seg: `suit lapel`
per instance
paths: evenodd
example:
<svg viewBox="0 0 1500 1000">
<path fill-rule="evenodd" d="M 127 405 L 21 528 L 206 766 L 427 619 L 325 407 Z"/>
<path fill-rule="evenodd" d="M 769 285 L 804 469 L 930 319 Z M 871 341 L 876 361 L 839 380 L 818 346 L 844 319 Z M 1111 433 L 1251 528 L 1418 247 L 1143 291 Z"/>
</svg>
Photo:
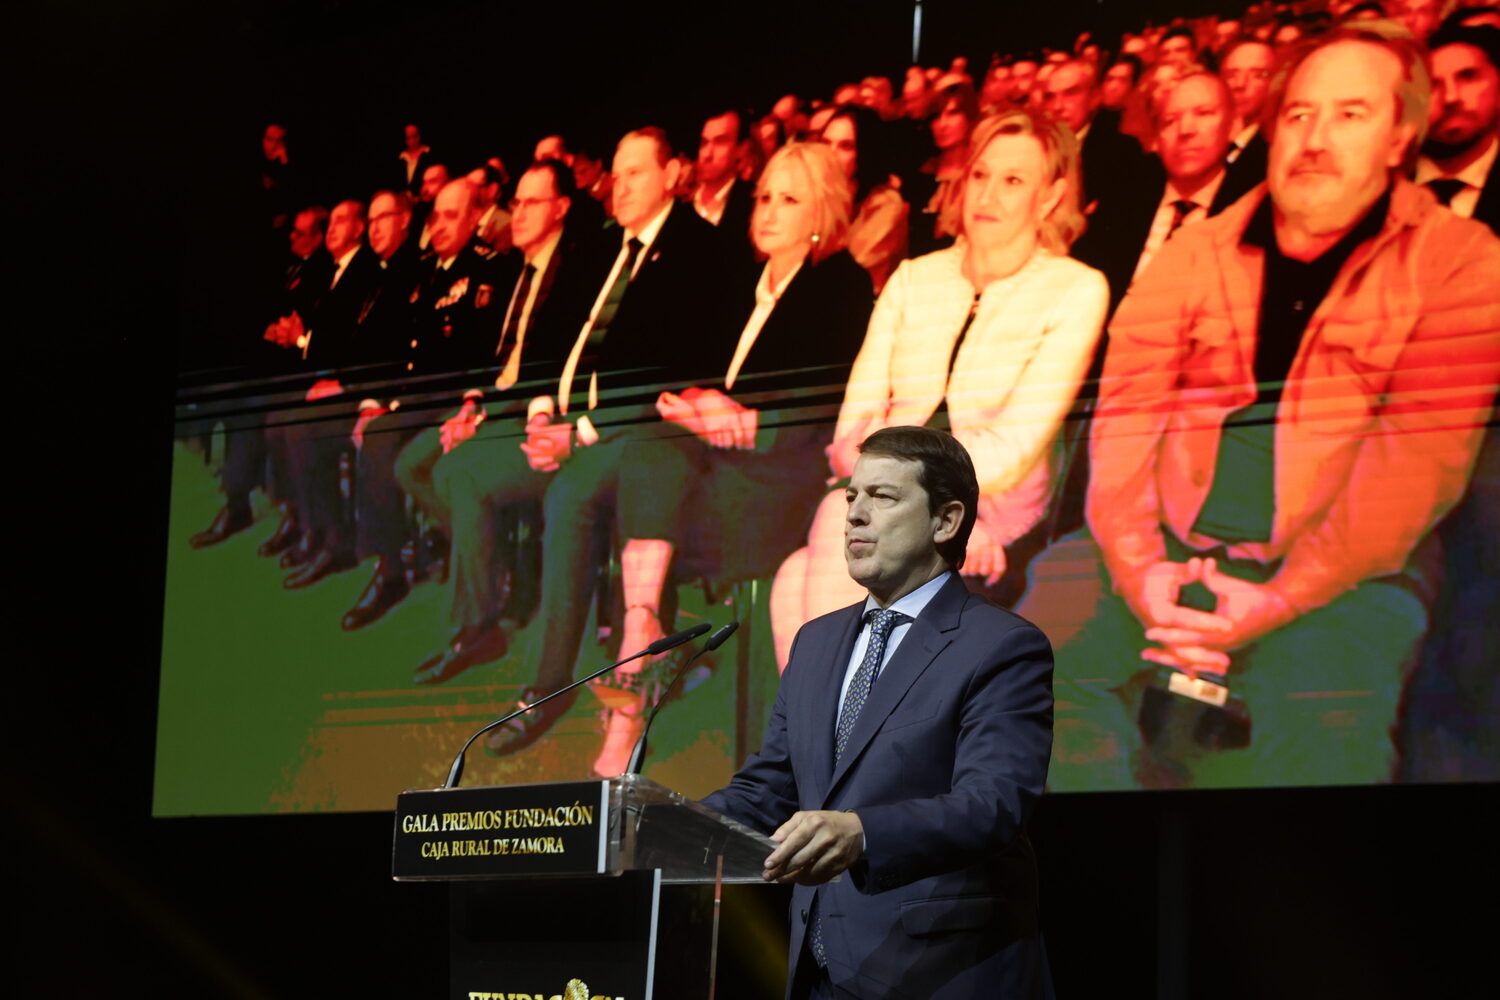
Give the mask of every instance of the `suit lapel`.
<svg viewBox="0 0 1500 1000">
<path fill-rule="evenodd" d="M 804 699 L 803 722 L 810 736 L 807 740 L 815 766 L 813 770 L 822 785 L 811 798 L 819 801 L 825 796 L 833 768 L 833 742 L 842 681 L 858 634 L 864 606 L 862 602 L 842 612 L 842 626 L 829 632 L 830 640 L 810 655 L 812 672 L 808 679 L 809 698 Z"/>
<path fill-rule="evenodd" d="M 951 632 L 957 629 L 962 608 L 969 594 L 958 575 L 954 574 L 933 598 L 921 615 L 915 620 L 890 660 L 880 672 L 850 736 L 823 798 L 824 806 L 870 741 L 912 685 L 952 640 Z M 832 735 L 829 739 L 831 760 Z"/>
</svg>

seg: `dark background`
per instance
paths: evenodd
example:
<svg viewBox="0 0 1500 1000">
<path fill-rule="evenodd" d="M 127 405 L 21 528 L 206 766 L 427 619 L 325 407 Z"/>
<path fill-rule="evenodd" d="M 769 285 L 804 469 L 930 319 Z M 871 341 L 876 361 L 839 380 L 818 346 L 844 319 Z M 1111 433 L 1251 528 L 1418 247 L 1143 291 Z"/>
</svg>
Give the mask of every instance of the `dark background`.
<svg viewBox="0 0 1500 1000">
<path fill-rule="evenodd" d="M 206 338 L 239 333 L 246 184 L 253 184 L 260 129 L 272 117 L 288 124 L 294 157 L 318 168 L 329 197 L 369 192 L 365 171 L 393 168 L 403 122 L 418 118 L 433 146 L 465 165 L 495 150 L 516 167 L 536 137 L 565 123 L 608 147 L 614 133 L 655 117 L 690 147 L 702 112 L 725 103 L 764 107 L 786 89 L 812 94 L 875 71 L 898 75 L 910 59 L 911 5 L 849 2 L 690 8 L 428 2 L 54 3 L 13 12 L 7 38 L 6 198 L 5 383 L 9 605 L 3 789 L 8 870 L 19 873 L 19 892 L 5 893 L 21 931 L 10 978 L 25 994 L 116 988 L 208 996 L 439 995 L 446 980 L 446 904 L 442 888 L 389 882 L 390 814 L 152 820 L 150 810 L 174 376 Z M 1072 796 L 1045 800 L 1032 830 L 1041 856 L 1045 930 L 1060 996 L 1461 996 L 1487 993 L 1496 879 L 1491 786 Z M 991 51 L 1066 44 L 1082 26 L 1104 39 L 1147 18 L 1146 4 L 1075 0 L 974 5 L 928 0 L 924 62 L 965 51 L 977 76 Z M 1181 0 L 1157 16 L 1210 9 L 1196 0 Z"/>
</svg>

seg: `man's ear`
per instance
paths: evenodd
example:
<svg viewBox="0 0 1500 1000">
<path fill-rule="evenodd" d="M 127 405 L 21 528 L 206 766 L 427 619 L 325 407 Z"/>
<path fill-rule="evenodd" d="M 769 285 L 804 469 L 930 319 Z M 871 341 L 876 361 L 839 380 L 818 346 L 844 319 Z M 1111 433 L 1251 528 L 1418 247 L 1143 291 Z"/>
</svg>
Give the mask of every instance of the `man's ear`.
<svg viewBox="0 0 1500 1000">
<path fill-rule="evenodd" d="M 933 540 L 935 544 L 941 545 L 955 538 L 963 522 L 965 511 L 964 504 L 958 500 L 951 500 L 941 506 L 933 515 L 937 522 L 934 529 Z"/>
<path fill-rule="evenodd" d="M 673 191 L 677 188 L 681 175 L 681 162 L 676 157 L 672 157 L 668 162 L 665 168 L 666 182 L 666 186 L 669 192 Z"/>
</svg>

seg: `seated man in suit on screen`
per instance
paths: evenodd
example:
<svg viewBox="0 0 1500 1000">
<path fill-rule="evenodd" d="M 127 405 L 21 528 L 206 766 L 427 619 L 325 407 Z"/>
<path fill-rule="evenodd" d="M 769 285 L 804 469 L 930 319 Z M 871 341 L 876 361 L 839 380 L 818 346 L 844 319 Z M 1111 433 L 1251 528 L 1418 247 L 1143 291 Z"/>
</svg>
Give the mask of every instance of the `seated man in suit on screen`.
<svg viewBox="0 0 1500 1000">
<path fill-rule="evenodd" d="M 799 630 L 760 746 L 724 789 L 705 798 L 705 804 L 779 842 L 765 864 L 764 878 L 793 884 L 788 998 L 918 998 L 932 1000 L 1049 997 L 1052 988 L 1037 918 L 1037 877 L 1026 825 L 1045 782 L 1051 741 L 1051 650 L 1037 627 L 967 591 L 959 576 L 980 493 L 975 468 L 964 448 L 944 430 L 895 425 L 863 440 L 845 495 L 844 549 L 848 575 L 859 587 L 857 603 L 813 620 Z"/>
<path fill-rule="evenodd" d="M 1087 517 L 1108 575 L 1096 616 L 1059 649 L 1059 751 L 1054 787 L 1371 783 L 1388 780 L 1403 671 L 1428 626 L 1427 585 L 1411 562 L 1414 550 L 1465 491 L 1500 375 L 1500 243 L 1483 225 L 1456 217 L 1402 175 L 1427 124 L 1428 78 L 1416 46 L 1379 22 L 1375 28 L 1341 28 L 1303 45 L 1278 76 L 1268 102 L 1269 182 L 1218 217 L 1179 232 L 1137 281 L 1112 323 L 1093 431 Z"/>
</svg>

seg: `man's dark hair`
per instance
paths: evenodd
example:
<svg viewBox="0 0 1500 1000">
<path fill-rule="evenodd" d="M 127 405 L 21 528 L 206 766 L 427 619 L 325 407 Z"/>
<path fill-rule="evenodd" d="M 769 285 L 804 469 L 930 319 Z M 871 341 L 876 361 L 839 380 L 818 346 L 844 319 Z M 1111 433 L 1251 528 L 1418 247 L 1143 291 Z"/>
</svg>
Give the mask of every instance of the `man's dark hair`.
<svg viewBox="0 0 1500 1000">
<path fill-rule="evenodd" d="M 705 115 L 703 120 L 705 124 L 710 120 L 733 115 L 735 122 L 735 130 L 734 141 L 738 144 L 745 136 L 745 126 L 746 116 L 735 107 L 725 107 Z"/>
<path fill-rule="evenodd" d="M 544 171 L 549 173 L 552 179 L 555 196 L 562 198 L 574 199 L 577 193 L 576 182 L 571 168 L 561 161 L 554 158 L 547 158 L 533 162 L 528 168 L 526 172 L 537 171 Z"/>
<path fill-rule="evenodd" d="M 873 188 L 886 183 L 892 174 L 902 174 L 907 166 L 902 155 L 904 134 L 898 134 L 897 127 L 881 119 L 878 113 L 871 109 L 858 105 L 843 105 L 829 118 L 829 122 L 842 118 L 849 120 L 854 127 L 856 148 L 855 187 L 855 205 L 857 210 L 858 206 Z"/>
<path fill-rule="evenodd" d="M 1190 45 L 1192 52 L 1196 58 L 1199 48 L 1196 34 L 1193 29 L 1185 25 L 1178 25 L 1170 28 L 1163 34 L 1158 44 L 1158 51 L 1169 40 L 1175 37 L 1181 37 L 1186 38 Z"/>
<path fill-rule="evenodd" d="M 1480 50 L 1493 67 L 1500 69 L 1500 29 L 1488 24 L 1463 25 L 1459 23 L 1452 23 L 1450 18 L 1450 22 L 1445 24 L 1430 37 L 1427 46 L 1428 53 L 1436 52 L 1440 48 L 1456 44 L 1466 44 Z"/>
<path fill-rule="evenodd" d="M 966 449 L 949 433 L 931 428 L 914 426 L 897 426 L 882 429 L 867 437 L 858 448 L 862 455 L 879 455 L 919 463 L 918 482 L 928 495 L 929 511 L 935 515 L 942 506 L 955 500 L 963 504 L 964 511 L 957 535 L 938 547 L 939 554 L 955 570 L 962 568 L 968 542 L 977 518 L 979 491 L 976 472 Z"/>
<path fill-rule="evenodd" d="M 1139 82 L 1144 68 L 1144 63 L 1135 53 L 1124 53 L 1115 58 L 1106 69 L 1111 69 L 1116 65 L 1125 64 L 1131 68 L 1132 86 Z"/>
</svg>

